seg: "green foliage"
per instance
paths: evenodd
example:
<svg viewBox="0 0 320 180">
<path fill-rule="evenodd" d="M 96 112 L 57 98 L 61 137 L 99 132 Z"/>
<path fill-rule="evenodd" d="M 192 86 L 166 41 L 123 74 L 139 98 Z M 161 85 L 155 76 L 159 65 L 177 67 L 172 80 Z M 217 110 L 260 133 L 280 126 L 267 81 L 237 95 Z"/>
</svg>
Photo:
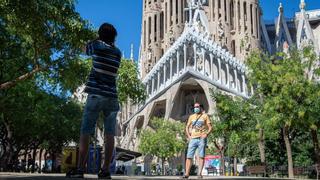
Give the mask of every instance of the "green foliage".
<svg viewBox="0 0 320 180">
<path fill-rule="evenodd" d="M 88 70 L 86 61 L 80 59 L 80 55 L 86 42 L 94 38 L 94 32 L 87 21 L 83 20 L 75 10 L 74 0 L 64 0 L 42 1 L 31 0 L 27 1 L 15 0 L 4 0 L 0 2 L 0 40 L 1 42 L 0 47 L 1 51 L 0 56 L 0 84 L 7 82 L 13 82 L 13 84 L 0 88 L 7 89 L 13 87 L 18 83 L 26 80 L 24 79 L 14 82 L 17 78 L 32 72 L 28 79 L 35 74 L 46 77 L 40 79 L 54 86 L 58 84 L 63 88 L 73 90 L 78 87 L 79 80 L 83 84 Z"/>
<path fill-rule="evenodd" d="M 249 75 L 250 82 L 255 88 L 255 95 L 251 98 L 255 100 L 255 104 L 259 110 L 259 126 L 265 130 L 266 142 L 267 147 L 266 152 L 270 164 L 284 164 L 285 158 L 285 151 L 280 151 L 286 147 L 283 142 L 283 135 L 280 128 L 288 128 L 288 136 L 292 146 L 293 156 L 294 162 L 303 165 L 310 164 L 310 158 L 306 154 L 311 153 L 310 148 L 310 141 L 308 142 L 306 136 L 309 136 L 310 131 L 315 128 L 319 128 L 320 123 L 319 118 L 319 102 L 320 85 L 314 79 L 319 71 L 319 67 L 315 65 L 318 58 L 314 53 L 312 48 L 308 47 L 300 51 L 291 49 L 290 54 L 279 53 L 273 56 L 269 56 L 258 52 L 253 53 L 248 59 Z M 298 132 L 303 132 L 295 135 Z M 314 143 L 319 140 L 314 140 Z"/>
<path fill-rule="evenodd" d="M 320 128 L 319 114 L 320 104 L 320 85 L 315 80 L 316 75 L 318 76 L 319 68 L 315 65 L 317 58 L 313 52 L 312 48 L 306 48 L 302 51 L 292 50 L 289 55 L 283 53 L 279 53 L 273 56 L 266 55 L 259 52 L 255 52 L 248 58 L 247 63 L 249 70 L 248 76 L 250 85 L 255 88 L 254 94 L 251 98 L 246 100 L 221 94 L 216 92 L 211 92 L 213 100 L 216 102 L 216 120 L 212 122 L 214 131 L 213 132 L 214 136 L 209 136 L 210 141 L 214 141 L 217 138 L 224 140 L 224 147 L 229 154 L 246 159 L 248 165 L 259 163 L 259 151 L 258 144 L 259 140 L 264 140 L 266 160 L 269 165 L 283 165 L 287 163 L 286 148 L 281 128 L 285 127 L 289 128 L 288 136 L 292 146 L 293 162 L 298 166 L 306 166 L 315 163 L 316 158 L 313 145 L 320 141 L 310 138 L 310 131 Z M 263 130 L 263 139 L 260 139 L 259 130 Z"/>
<path fill-rule="evenodd" d="M 311 71 L 310 64 L 314 64 L 316 58 L 309 47 L 300 52 L 298 51 L 292 51 L 290 55 L 280 54 L 271 57 L 258 53 L 254 53 L 248 60 L 248 65 L 251 70 L 249 77 L 251 83 L 255 85 L 256 89 L 255 90 L 257 94 L 263 97 L 262 112 L 264 116 L 269 117 L 264 123 L 264 125 L 273 128 L 282 127 L 285 125 L 291 127 L 295 126 L 300 128 L 302 127 L 309 128 L 315 124 L 319 124 L 318 118 L 320 113 L 318 110 L 319 105 L 320 85 L 313 80 L 309 75 Z M 312 71 L 318 71 L 317 67 L 313 66 L 314 70 Z"/>
<path fill-rule="evenodd" d="M 3 118 L 0 121 L 0 126 L 9 125 L 11 132 L 1 132 L 4 133 L 12 133 L 12 146 L 18 151 L 22 149 L 27 149 L 33 146 L 44 146 L 49 150 L 59 152 L 63 146 L 70 142 L 79 140 L 79 131 L 82 111 L 82 107 L 78 104 L 70 99 L 66 99 L 44 92 L 31 82 L 26 83 L 21 83 L 10 89 L 6 94 L 6 98 L 1 99 L 3 103 L 0 107 L 0 110 Z M 3 142 L 7 141 L 6 136 L 5 135 L 1 141 Z"/>
<path fill-rule="evenodd" d="M 62 93 L 73 93 L 75 89 L 85 82 L 91 66 L 90 61 L 81 55 L 86 42 L 96 37 L 95 33 L 89 25 L 87 21 L 83 20 L 75 10 L 74 0 L 60 0 L 44 1 L 30 0 L 26 1 L 16 0 L 1 0 L 0 5 L 0 124 L 0 145 L 5 147 L 4 158 L 0 159 L 1 166 L 11 163 L 17 155 L 21 149 L 28 150 L 39 147 L 44 148 L 50 152 L 59 152 L 63 146 L 69 142 L 78 140 L 80 123 L 82 112 L 82 107 Z"/>
<path fill-rule="evenodd" d="M 184 125 L 179 122 L 175 122 L 159 118 L 155 118 L 151 120 L 151 126 L 155 129 L 145 129 L 141 132 L 140 136 L 140 140 L 139 149 L 143 154 L 149 155 L 156 156 L 160 158 L 165 159 L 172 157 L 183 150 L 185 146 L 185 141 L 181 138 L 184 137 L 183 133 Z"/>
<path fill-rule="evenodd" d="M 146 98 L 145 88 L 138 76 L 138 70 L 137 66 L 133 61 L 125 59 L 122 59 L 119 70 L 118 71 L 118 79 L 117 81 L 118 95 L 120 103 L 122 104 L 126 103 L 128 99 L 132 100 L 133 103 L 136 103 L 143 102 Z"/>
<path fill-rule="evenodd" d="M 212 122 L 213 128 L 213 136 L 209 136 L 210 142 L 212 138 L 219 138 L 223 139 L 228 152 L 229 152 L 233 155 L 241 156 L 241 148 L 246 147 L 245 144 L 256 142 L 255 121 L 254 114 L 255 108 L 246 100 L 241 99 L 236 97 L 230 97 L 232 96 L 222 94 L 217 92 L 211 91 L 211 93 L 213 100 L 216 104 L 216 112 L 215 116 L 220 118 Z M 242 155 L 245 156 L 245 154 Z"/>
</svg>

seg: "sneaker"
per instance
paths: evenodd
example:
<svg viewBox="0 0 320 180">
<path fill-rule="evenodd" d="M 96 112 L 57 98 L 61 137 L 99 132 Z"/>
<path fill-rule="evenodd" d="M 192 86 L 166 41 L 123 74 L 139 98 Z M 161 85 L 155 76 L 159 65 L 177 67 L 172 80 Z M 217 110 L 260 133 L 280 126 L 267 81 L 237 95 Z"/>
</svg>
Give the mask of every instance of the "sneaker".
<svg viewBox="0 0 320 180">
<path fill-rule="evenodd" d="M 181 179 L 188 179 L 190 177 L 185 175 L 181 177 L 179 178 Z"/>
<path fill-rule="evenodd" d="M 84 178 L 84 171 L 80 169 L 73 169 L 69 171 L 66 173 L 66 178 Z"/>
<path fill-rule="evenodd" d="M 110 172 L 104 171 L 105 170 L 100 170 L 100 172 L 98 174 L 98 179 L 112 179 L 111 176 Z"/>
</svg>

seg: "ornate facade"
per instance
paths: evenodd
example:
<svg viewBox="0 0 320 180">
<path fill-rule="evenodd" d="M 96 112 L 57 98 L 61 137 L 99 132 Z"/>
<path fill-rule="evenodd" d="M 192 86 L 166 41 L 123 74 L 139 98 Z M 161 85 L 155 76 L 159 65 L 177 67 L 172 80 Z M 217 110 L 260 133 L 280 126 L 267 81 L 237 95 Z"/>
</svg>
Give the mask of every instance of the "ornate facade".
<svg viewBox="0 0 320 180">
<path fill-rule="evenodd" d="M 251 51 L 258 48 L 270 53 L 274 53 L 278 51 L 287 51 L 290 46 L 296 46 L 300 48 L 307 44 L 313 44 L 316 51 L 319 55 L 320 39 L 320 10 L 305 11 L 305 0 L 301 0 L 300 9 L 290 21 L 283 16 L 284 7 L 279 5 L 279 14 L 274 23 L 265 22 L 259 4 L 259 0 L 143 0 L 143 10 L 139 64 L 141 77 L 146 87 L 147 97 L 146 101 L 138 105 L 131 105 L 128 111 L 123 109 L 120 123 L 121 135 L 117 145 L 123 148 L 138 151 L 139 138 L 137 133 L 140 129 L 148 128 L 149 120 L 155 116 L 171 120 L 185 121 L 192 112 L 192 104 L 197 101 L 203 104 L 206 112 L 210 115 L 214 114 L 215 105 L 210 98 L 210 89 L 245 98 L 249 97 L 253 92 L 252 88 L 247 85 L 245 59 Z M 150 157 L 144 157 L 143 163 L 150 163 Z M 124 116 L 123 112 L 130 112 Z"/>
<path fill-rule="evenodd" d="M 313 45 L 316 53 L 320 55 L 320 10 L 305 11 L 306 3 L 301 0 L 300 9 L 293 18 L 288 19 L 283 16 L 284 8 L 280 3 L 279 10 L 279 16 L 271 23 L 263 20 L 263 13 L 257 0 L 143 0 L 143 10 L 139 64 L 142 81 L 146 86 L 147 100 L 139 105 L 128 104 L 123 107 L 119 115 L 118 137 L 115 145 L 123 148 L 138 151 L 139 138 L 137 133 L 144 128 L 148 128 L 149 121 L 153 116 L 162 117 L 169 120 L 176 120 L 184 122 L 192 112 L 192 106 L 195 101 L 202 103 L 207 113 L 213 116 L 215 109 L 215 104 L 211 99 L 210 90 L 217 91 L 245 98 L 250 97 L 254 90 L 247 85 L 245 59 L 250 52 L 255 49 L 260 49 L 271 54 L 280 51 L 287 52 L 290 46 L 301 48 L 307 45 Z M 153 158 L 143 157 L 142 161 L 145 165 L 145 170 L 148 175 L 148 165 Z M 82 101 L 86 99 L 79 90 L 74 96 Z M 176 162 L 182 161 L 183 155 Z M 131 60 L 134 57 L 131 52 Z M 175 168 L 176 163 L 171 166 Z"/>
<path fill-rule="evenodd" d="M 243 60 L 250 50 L 259 47 L 260 31 L 259 25 L 260 23 L 260 10 L 258 0 L 204 0 L 200 1 L 178 0 L 143 0 L 143 8 L 141 48 L 140 60 L 142 77 L 145 77 L 156 63 L 181 35 L 185 27 L 185 22 L 188 22 L 192 18 L 201 21 L 207 31 L 209 38 L 228 51 L 238 59 Z M 202 11 L 197 11 L 201 14 L 195 14 L 197 7 L 200 2 Z"/>
<path fill-rule="evenodd" d="M 274 23 L 264 22 L 262 12 L 259 6 L 259 0 L 148 0 L 144 0 L 143 4 L 142 31 L 139 62 L 141 77 L 145 83 L 148 97 L 146 102 L 136 107 L 131 107 L 131 117 L 138 113 L 142 107 L 153 102 L 155 98 L 165 93 L 176 83 L 180 83 L 185 72 L 200 73 L 194 76 L 200 77 L 190 78 L 195 80 L 205 78 L 207 82 L 217 88 L 235 95 L 246 96 L 250 95 L 251 89 L 246 86 L 245 69 L 244 60 L 250 51 L 258 48 L 270 53 L 281 51 L 285 51 L 291 46 L 298 45 L 299 48 L 306 44 L 313 44 L 317 53 L 319 53 L 320 35 L 320 10 L 306 11 L 304 0 L 302 0 L 300 5 L 301 11 L 296 13 L 294 18 L 289 20 L 284 17 L 283 13 L 284 9 L 282 5 L 279 6 L 279 14 Z M 169 109 L 166 103 L 166 111 L 162 109 L 163 114 L 168 114 Z M 124 121 L 128 122 L 133 118 L 129 118 Z M 169 114 L 165 116 L 169 119 Z"/>
</svg>

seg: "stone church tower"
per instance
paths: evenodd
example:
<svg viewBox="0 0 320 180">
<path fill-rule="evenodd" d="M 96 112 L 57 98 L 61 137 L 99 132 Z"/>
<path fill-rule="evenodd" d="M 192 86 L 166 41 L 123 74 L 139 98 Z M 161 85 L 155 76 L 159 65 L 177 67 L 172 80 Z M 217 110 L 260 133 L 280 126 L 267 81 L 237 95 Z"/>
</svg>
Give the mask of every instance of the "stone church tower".
<svg viewBox="0 0 320 180">
<path fill-rule="evenodd" d="M 201 0 L 203 10 L 204 10 L 208 22 L 206 22 L 211 39 L 232 54 L 238 59 L 243 60 L 252 49 L 259 48 L 260 42 L 260 9 L 258 0 Z M 175 41 L 182 33 L 186 23 L 189 21 L 190 17 L 194 17 L 194 12 L 197 7 L 196 2 L 200 0 L 143 0 L 143 9 L 140 57 L 141 74 L 143 79 L 147 73 L 148 74 L 157 61 L 162 57 L 165 52 Z"/>
</svg>

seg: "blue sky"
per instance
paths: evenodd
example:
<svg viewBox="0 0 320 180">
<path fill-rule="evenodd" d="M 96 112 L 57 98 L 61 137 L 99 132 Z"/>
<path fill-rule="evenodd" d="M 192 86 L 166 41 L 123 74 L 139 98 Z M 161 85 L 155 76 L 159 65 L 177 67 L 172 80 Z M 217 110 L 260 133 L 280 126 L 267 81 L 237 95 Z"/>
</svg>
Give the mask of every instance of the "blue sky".
<svg viewBox="0 0 320 180">
<path fill-rule="evenodd" d="M 133 43 L 134 47 L 134 53 L 135 59 L 137 59 L 139 50 L 141 28 L 142 12 L 142 0 L 78 0 L 77 2 L 76 9 L 84 19 L 88 20 L 93 26 L 93 27 L 98 28 L 103 22 L 107 22 L 111 23 L 116 27 L 118 31 L 118 35 L 116 44 L 124 53 L 126 57 L 130 57 L 130 44 Z M 281 1 L 284 7 L 284 12 L 286 17 L 293 17 L 294 13 L 299 10 L 299 6 L 300 0 L 260 0 L 260 4 L 263 10 L 264 19 L 269 20 L 273 20 L 278 14 L 278 10 L 279 4 Z M 307 10 L 316 9 L 320 9 L 320 0 L 305 0 L 307 4 Z"/>
</svg>

